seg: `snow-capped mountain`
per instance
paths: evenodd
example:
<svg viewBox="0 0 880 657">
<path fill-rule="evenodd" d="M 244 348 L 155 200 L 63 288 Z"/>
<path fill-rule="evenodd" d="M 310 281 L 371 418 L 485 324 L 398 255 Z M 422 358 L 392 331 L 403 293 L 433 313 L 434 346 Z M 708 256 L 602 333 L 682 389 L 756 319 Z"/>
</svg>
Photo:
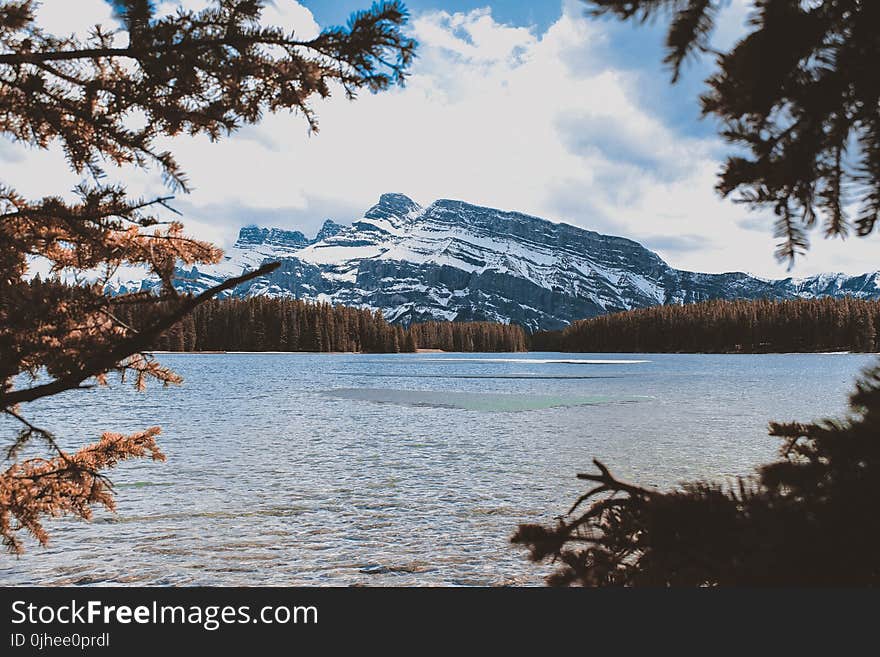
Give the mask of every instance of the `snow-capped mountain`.
<svg viewBox="0 0 880 657">
<path fill-rule="evenodd" d="M 363 218 L 346 227 L 327 220 L 315 239 L 309 240 L 301 232 L 251 226 L 242 228 L 237 241 L 220 264 L 179 271 L 178 288 L 196 292 L 269 261 L 282 261 L 272 274 L 244 283 L 230 293 L 236 296 L 287 296 L 379 309 L 392 321 L 404 323 L 428 320 L 491 320 L 520 323 L 531 329 L 557 329 L 579 318 L 657 304 L 687 303 L 716 298 L 786 298 L 848 295 L 880 299 L 880 272 L 855 276 L 827 274 L 801 279 L 766 280 L 741 273 L 707 274 L 677 270 L 637 242 L 513 212 L 484 208 L 459 201 L 439 200 L 424 208 L 402 194 L 384 194 Z M 156 282 L 144 280 L 141 284 L 150 288 Z"/>
</svg>

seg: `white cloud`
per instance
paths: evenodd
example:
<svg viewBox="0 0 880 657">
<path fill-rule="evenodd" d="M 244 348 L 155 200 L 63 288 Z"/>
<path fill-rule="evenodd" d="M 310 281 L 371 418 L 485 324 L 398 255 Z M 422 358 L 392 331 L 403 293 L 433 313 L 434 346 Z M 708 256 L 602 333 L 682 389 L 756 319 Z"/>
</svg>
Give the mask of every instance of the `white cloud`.
<svg viewBox="0 0 880 657">
<path fill-rule="evenodd" d="M 49 33 L 61 36 L 67 36 L 71 34 L 83 36 L 96 25 L 100 24 L 109 29 L 115 29 L 116 25 L 112 9 L 108 2 L 101 0 L 77 0 L 73 2 L 69 0 L 39 0 L 35 10 L 36 23 Z"/>
<path fill-rule="evenodd" d="M 489 64 L 513 59 L 535 45 L 538 40 L 529 28 L 500 25 L 493 20 L 489 7 L 465 13 L 457 13 L 453 14 L 443 11 L 434 12 L 417 17 L 413 22 L 413 28 L 418 37 L 422 48 L 447 53 L 455 53 L 469 64 Z"/>
<path fill-rule="evenodd" d="M 261 16 L 261 24 L 268 26 L 280 26 L 289 32 L 294 31 L 300 37 L 305 39 L 312 38 L 318 34 L 320 30 L 311 13 L 307 8 L 294 0 L 264 0 L 264 9 Z M 158 16 L 170 15 L 177 12 L 180 7 L 184 6 L 188 9 L 199 11 L 214 4 L 213 0 L 162 0 L 156 3 L 156 12 Z M 60 0 L 69 4 L 71 0 Z M 59 0 L 50 0 L 55 2 Z"/>
<path fill-rule="evenodd" d="M 415 16 L 410 29 L 421 47 L 406 87 L 348 102 L 340 95 L 316 104 L 322 131 L 311 136 L 303 119 L 285 114 L 269 116 L 260 124 L 216 145 L 202 138 L 175 140 L 172 147 L 196 188 L 186 200 L 186 219 L 192 230 L 228 246 L 251 209 L 254 221 L 271 216 L 277 225 L 314 232 L 332 207 L 345 215 L 332 217 L 345 222 L 371 205 L 383 191 L 400 191 L 425 204 L 437 198 L 457 198 L 480 204 L 516 210 L 653 243 L 673 266 L 704 271 L 746 270 L 768 276 L 785 276 L 785 269 L 774 262 L 770 218 L 762 231 L 742 227 L 747 211 L 714 195 L 718 142 L 676 135 L 638 96 L 638 74 L 615 69 L 614 62 L 602 60 L 592 45 L 604 41 L 603 24 L 584 19 L 581 3 L 566 3 L 561 18 L 543 33 L 497 23 L 488 9 L 462 13 L 434 12 Z M 817 234 L 813 253 L 799 264 L 796 274 L 827 270 L 865 271 L 876 268 L 874 240 L 857 244 L 823 243 Z M 28 154 L 24 163 L 0 157 L 0 175 L 33 196 L 71 177 L 45 178 L 45 171 L 61 165 L 57 153 Z M 278 0 L 270 18 L 308 35 L 318 29 L 309 11 L 295 2 Z M 162 192 L 154 176 L 125 173 L 135 192 L 147 194 Z M 735 0 L 732 22 L 722 24 L 721 39 L 735 39 L 747 2 Z"/>
</svg>

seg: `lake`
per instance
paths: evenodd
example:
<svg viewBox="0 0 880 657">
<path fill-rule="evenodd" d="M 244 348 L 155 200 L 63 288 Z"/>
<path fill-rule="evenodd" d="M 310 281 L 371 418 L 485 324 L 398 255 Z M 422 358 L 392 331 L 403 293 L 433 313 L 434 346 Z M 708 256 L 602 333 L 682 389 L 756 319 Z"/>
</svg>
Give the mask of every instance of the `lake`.
<svg viewBox="0 0 880 657">
<path fill-rule="evenodd" d="M 843 412 L 855 376 L 877 358 L 869 355 L 823 354 L 735 355 L 445 354 L 343 355 L 250 353 L 246 354 L 162 354 L 160 360 L 185 377 L 184 385 L 137 393 L 128 386 L 68 393 L 27 406 L 25 412 L 69 447 L 92 441 L 104 430 L 135 431 L 158 423 L 167 462 L 130 461 L 112 473 L 118 492 L 118 513 L 97 512 L 92 523 L 68 518 L 50 521 L 51 545 L 44 550 L 28 539 L 24 557 L 0 556 L 0 581 L 4 584 L 271 585 L 539 585 L 551 567 L 528 563 L 523 549 L 508 544 L 518 522 L 551 521 L 586 489 L 574 474 L 592 470 L 592 458 L 598 457 L 621 479 L 665 488 L 693 478 L 727 478 L 747 474 L 776 455 L 778 441 L 765 434 L 768 420 L 807 420 Z M 15 426 L 5 419 L 0 427 L 8 437 Z"/>
</svg>

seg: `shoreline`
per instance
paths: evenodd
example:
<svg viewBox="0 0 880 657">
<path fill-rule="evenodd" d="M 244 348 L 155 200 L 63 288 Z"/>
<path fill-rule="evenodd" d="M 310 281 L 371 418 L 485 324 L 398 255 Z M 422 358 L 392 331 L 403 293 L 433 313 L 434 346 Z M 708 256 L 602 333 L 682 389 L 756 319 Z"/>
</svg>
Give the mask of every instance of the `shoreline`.
<svg viewBox="0 0 880 657">
<path fill-rule="evenodd" d="M 365 352 L 343 351 L 281 351 L 269 350 L 251 351 L 231 350 L 227 351 L 219 350 L 204 350 L 188 351 L 166 350 L 146 350 L 146 353 L 166 355 L 171 354 L 213 355 L 227 354 L 231 355 L 260 354 L 295 354 L 354 355 L 395 355 L 418 354 L 472 354 L 476 353 L 495 354 L 509 353 L 522 354 L 544 354 L 548 353 L 572 355 L 583 354 L 653 355 L 730 355 L 734 356 L 757 355 L 859 355 L 880 356 L 880 352 L 836 351 L 811 351 L 777 352 L 768 351 L 754 352 L 743 352 L 739 351 L 723 352 L 633 352 L 624 351 L 602 352 L 580 351 L 576 352 L 564 351 L 527 351 L 505 352 L 448 351 L 440 349 L 418 349 L 414 352 Z"/>
<path fill-rule="evenodd" d="M 200 355 L 223 354 L 315 354 L 338 355 L 387 355 L 402 354 L 425 353 L 477 353 L 475 352 L 452 352 L 439 349 L 418 349 L 414 352 L 365 352 L 343 351 L 288 351 L 268 350 L 252 351 L 230 350 L 198 350 L 192 351 L 164 350 L 147 350 L 147 353 L 164 355 L 169 354 L 193 354 Z M 530 353 L 528 352 L 496 352 L 499 353 Z M 494 352 L 484 352 L 487 353 L 496 353 Z"/>
</svg>

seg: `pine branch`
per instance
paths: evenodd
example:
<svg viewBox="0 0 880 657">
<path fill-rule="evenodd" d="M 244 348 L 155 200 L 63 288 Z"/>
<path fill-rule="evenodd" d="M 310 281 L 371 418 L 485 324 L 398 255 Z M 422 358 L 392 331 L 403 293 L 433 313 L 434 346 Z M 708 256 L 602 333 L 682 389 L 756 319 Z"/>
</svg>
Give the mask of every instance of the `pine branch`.
<svg viewBox="0 0 880 657">
<path fill-rule="evenodd" d="M 177 309 L 154 322 L 151 326 L 135 335 L 125 339 L 114 345 L 104 353 L 95 355 L 79 368 L 63 377 L 49 383 L 24 389 L 0 392 L 0 408 L 6 409 L 74 388 L 87 379 L 110 370 L 123 359 L 148 349 L 158 336 L 179 321 L 196 307 L 222 291 L 235 288 L 237 285 L 274 271 L 281 263 L 275 262 L 266 264 L 255 270 L 227 280 L 197 295 L 182 302 Z"/>
</svg>

